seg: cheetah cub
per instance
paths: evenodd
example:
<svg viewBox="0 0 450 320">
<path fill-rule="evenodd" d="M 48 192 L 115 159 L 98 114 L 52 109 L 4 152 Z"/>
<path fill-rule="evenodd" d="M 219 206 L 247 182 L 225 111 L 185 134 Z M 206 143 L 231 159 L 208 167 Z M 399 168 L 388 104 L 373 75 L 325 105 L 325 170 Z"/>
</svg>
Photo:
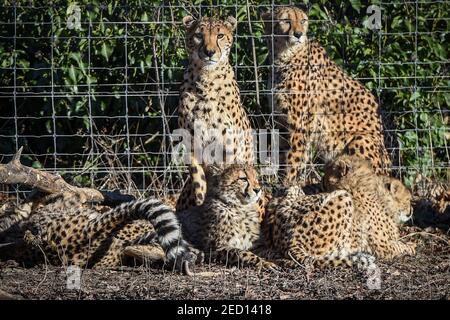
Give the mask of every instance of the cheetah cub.
<svg viewBox="0 0 450 320">
<path fill-rule="evenodd" d="M 262 13 L 269 45 L 274 66 L 274 79 L 268 82 L 274 85 L 274 108 L 278 114 L 277 121 L 280 131 L 288 131 L 289 138 L 281 142 L 280 149 L 289 151 L 281 154 L 280 164 L 286 164 L 285 183 L 289 185 L 301 176 L 305 165 L 310 159 L 310 152 L 314 149 L 323 160 L 329 161 L 343 152 L 347 154 L 356 154 L 371 161 L 377 173 L 386 173 L 391 165 L 391 161 L 384 145 L 383 128 L 376 99 L 363 85 L 349 76 L 334 62 L 329 58 L 324 48 L 315 41 L 307 39 L 308 18 L 305 12 L 296 7 L 278 7 L 272 12 Z"/>
<path fill-rule="evenodd" d="M 277 199 L 269 205 L 263 229 L 269 246 L 280 252 L 287 259 L 293 259 L 299 263 L 310 262 L 319 267 L 346 265 L 350 266 L 365 262 L 361 260 L 369 254 L 384 259 L 391 259 L 404 254 L 415 254 L 415 246 L 399 241 L 398 223 L 407 221 L 411 215 L 411 195 L 408 189 L 397 179 L 376 175 L 368 162 L 356 156 L 342 156 L 328 166 L 323 181 L 328 193 L 305 195 L 300 187 L 290 187 L 285 196 Z M 290 266 L 296 266 L 292 261 L 285 261 Z"/>
<path fill-rule="evenodd" d="M 251 251 L 259 248 L 262 242 L 258 209 L 258 202 L 261 196 L 261 189 L 253 166 L 234 164 L 217 173 L 210 173 L 208 180 L 208 191 L 204 202 L 201 206 L 177 213 L 182 226 L 183 233 L 188 241 L 206 254 L 206 260 L 215 259 L 230 265 L 253 266 L 260 268 L 271 269 L 275 268 L 275 264 L 265 260 Z"/>
<path fill-rule="evenodd" d="M 399 232 L 398 224 L 409 220 L 412 215 L 412 208 L 411 204 L 412 196 L 410 191 L 398 179 L 375 174 L 372 167 L 368 161 L 358 156 L 342 155 L 325 167 L 325 174 L 322 181 L 324 190 L 330 192 L 336 190 L 344 190 L 351 194 L 355 209 L 355 218 L 352 224 L 352 249 L 360 248 L 364 251 L 370 252 L 383 259 L 391 259 L 404 254 L 415 254 L 415 245 L 401 242 Z"/>
<path fill-rule="evenodd" d="M 214 164 L 221 166 L 225 163 L 237 163 L 252 164 L 254 159 L 253 148 L 253 138 L 251 132 L 251 126 L 246 112 L 241 102 L 239 90 L 233 69 L 229 62 L 229 56 L 233 41 L 233 34 L 238 21 L 233 17 L 229 17 L 223 20 L 207 17 L 196 19 L 190 15 L 183 18 L 183 23 L 186 30 L 186 46 L 189 57 L 189 62 L 184 74 L 184 79 L 180 91 L 178 110 L 180 128 L 187 129 L 194 138 L 194 128 L 197 135 L 197 145 L 202 151 L 202 159 L 192 159 L 190 177 L 183 190 L 177 204 L 177 210 L 183 210 L 203 203 L 207 188 L 204 167 Z M 222 146 L 225 154 L 205 154 L 214 158 L 205 158 L 203 151 L 207 146 L 211 146 L 213 143 Z M 190 146 L 194 146 L 193 138 Z"/>
</svg>

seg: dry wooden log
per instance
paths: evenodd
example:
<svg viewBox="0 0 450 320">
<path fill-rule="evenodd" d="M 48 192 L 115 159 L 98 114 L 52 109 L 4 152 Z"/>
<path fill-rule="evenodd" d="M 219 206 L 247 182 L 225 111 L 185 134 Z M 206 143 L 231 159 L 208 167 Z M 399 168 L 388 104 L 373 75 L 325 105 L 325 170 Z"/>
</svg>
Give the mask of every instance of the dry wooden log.
<svg viewBox="0 0 450 320">
<path fill-rule="evenodd" d="M 90 188 L 82 188 L 70 185 L 59 175 L 56 175 L 25 166 L 20 163 L 20 158 L 23 148 L 22 146 L 8 164 L 0 164 L 0 184 L 20 184 L 35 188 L 46 193 L 55 194 L 59 193 L 70 192 L 82 195 L 87 201 L 92 202 L 101 203 L 107 205 L 116 205 L 120 203 L 131 201 L 135 198 L 130 195 L 125 195 L 113 192 L 104 192 Z"/>
<path fill-rule="evenodd" d="M 0 290 L 0 300 L 21 300 L 22 298 L 22 297 L 15 295 L 9 293 L 1 289 Z"/>
</svg>

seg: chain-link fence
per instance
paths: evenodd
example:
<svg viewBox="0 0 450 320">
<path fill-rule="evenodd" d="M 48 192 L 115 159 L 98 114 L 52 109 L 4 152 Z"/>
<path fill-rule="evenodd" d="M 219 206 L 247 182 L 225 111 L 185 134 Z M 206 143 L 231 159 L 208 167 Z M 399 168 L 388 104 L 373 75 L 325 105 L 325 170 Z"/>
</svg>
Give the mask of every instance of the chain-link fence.
<svg viewBox="0 0 450 320">
<path fill-rule="evenodd" d="M 273 113 L 269 105 L 267 80 L 272 69 L 260 13 L 290 1 L 138 1 L 21 1 L 3 0 L 0 9 L 0 152 L 2 163 L 6 163 L 20 146 L 24 146 L 22 161 L 27 165 L 60 173 L 70 182 L 105 189 L 116 189 L 164 194 L 179 190 L 183 168 L 173 166 L 170 155 L 171 145 L 170 133 L 177 128 L 176 108 L 179 88 L 186 63 L 182 17 L 188 14 L 199 16 L 216 15 L 237 17 L 238 23 L 231 59 L 241 91 L 243 103 L 255 128 L 271 129 L 274 125 Z M 448 51 L 450 15 L 450 1 L 319 1 L 306 1 L 310 20 L 309 37 L 317 39 L 327 50 L 331 58 L 373 92 L 379 99 L 390 140 L 389 147 L 396 169 L 409 186 L 428 178 L 449 181 L 449 120 L 450 84 Z"/>
</svg>

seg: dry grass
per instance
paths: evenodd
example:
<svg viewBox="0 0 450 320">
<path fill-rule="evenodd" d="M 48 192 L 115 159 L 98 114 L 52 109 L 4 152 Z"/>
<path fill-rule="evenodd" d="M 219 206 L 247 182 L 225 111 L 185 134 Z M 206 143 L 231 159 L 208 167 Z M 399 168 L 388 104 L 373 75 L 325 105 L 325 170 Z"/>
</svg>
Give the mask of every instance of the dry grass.
<svg viewBox="0 0 450 320">
<path fill-rule="evenodd" d="M 61 267 L 39 266 L 29 269 L 24 269 L 11 262 L 0 264 L 0 289 L 12 295 L 28 299 L 349 299 L 450 299 L 450 237 L 438 229 L 426 232 L 416 227 L 404 227 L 403 235 L 418 244 L 418 254 L 413 257 L 403 257 L 390 263 L 378 262 L 382 281 L 380 290 L 372 290 L 367 287 L 367 275 L 360 271 L 344 269 L 317 271 L 301 268 L 276 272 L 260 272 L 250 269 L 229 269 L 215 265 L 206 265 L 196 268 L 196 275 L 192 278 L 156 268 L 143 267 L 133 268 L 126 267 L 113 270 L 83 270 L 81 290 L 70 290 L 66 288 L 66 278 L 65 269 Z"/>
<path fill-rule="evenodd" d="M 450 299 L 450 237 L 448 233 L 450 226 L 449 212 L 437 212 L 433 205 L 434 201 L 421 201 L 419 196 L 415 210 L 415 226 L 403 227 L 402 232 L 403 239 L 418 243 L 418 252 L 416 256 L 397 259 L 392 263 L 377 262 L 382 278 L 381 290 L 370 290 L 367 285 L 367 275 L 354 269 L 313 271 L 307 268 L 274 272 L 260 272 L 250 269 L 228 269 L 221 266 L 207 264 L 196 269 L 197 274 L 191 278 L 156 268 L 144 267 L 132 268 L 126 267 L 115 270 L 83 270 L 81 290 L 69 290 L 66 286 L 66 268 L 43 265 L 25 269 L 12 262 L 0 262 L 0 293 L 4 295 L 29 299 L 348 299 Z M 129 183 L 129 177 L 123 172 L 112 170 L 109 176 L 95 182 L 108 189 L 121 189 Z M 104 150 L 102 157 L 92 160 L 98 164 L 114 168 L 121 165 L 110 143 L 98 143 Z M 161 179 L 155 174 L 151 190 L 161 190 L 160 196 L 164 195 L 164 186 L 160 183 Z M 4 197 L 0 203 L 4 203 L 3 210 L 9 207 L 7 202 L 15 199 Z M 134 194 L 138 189 L 135 184 L 131 184 Z M 309 177 L 314 177 L 315 171 L 311 170 Z"/>
</svg>

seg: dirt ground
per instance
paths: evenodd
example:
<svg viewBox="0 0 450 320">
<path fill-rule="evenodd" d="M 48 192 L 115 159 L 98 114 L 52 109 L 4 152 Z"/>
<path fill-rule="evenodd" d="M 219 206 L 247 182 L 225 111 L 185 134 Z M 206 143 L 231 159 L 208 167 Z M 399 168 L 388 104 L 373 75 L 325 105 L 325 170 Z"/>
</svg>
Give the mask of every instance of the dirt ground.
<svg viewBox="0 0 450 320">
<path fill-rule="evenodd" d="M 417 242 L 419 246 L 417 255 L 413 257 L 403 257 L 391 263 L 376 262 L 381 281 L 379 290 L 367 283 L 373 276 L 360 271 L 347 269 L 318 271 L 300 269 L 271 272 L 260 272 L 250 269 L 228 269 L 214 265 L 206 265 L 195 269 L 196 274 L 193 278 L 166 271 L 150 268 L 124 268 L 113 270 L 82 270 L 81 275 L 81 284 L 79 289 L 71 289 L 67 285 L 66 268 L 41 265 L 30 269 L 20 268 L 13 262 L 0 263 L 0 296 L 7 293 L 14 298 L 31 299 L 439 299 L 450 300 L 450 237 L 440 230 L 429 228 L 405 227 L 404 235 L 408 240 Z"/>
</svg>

